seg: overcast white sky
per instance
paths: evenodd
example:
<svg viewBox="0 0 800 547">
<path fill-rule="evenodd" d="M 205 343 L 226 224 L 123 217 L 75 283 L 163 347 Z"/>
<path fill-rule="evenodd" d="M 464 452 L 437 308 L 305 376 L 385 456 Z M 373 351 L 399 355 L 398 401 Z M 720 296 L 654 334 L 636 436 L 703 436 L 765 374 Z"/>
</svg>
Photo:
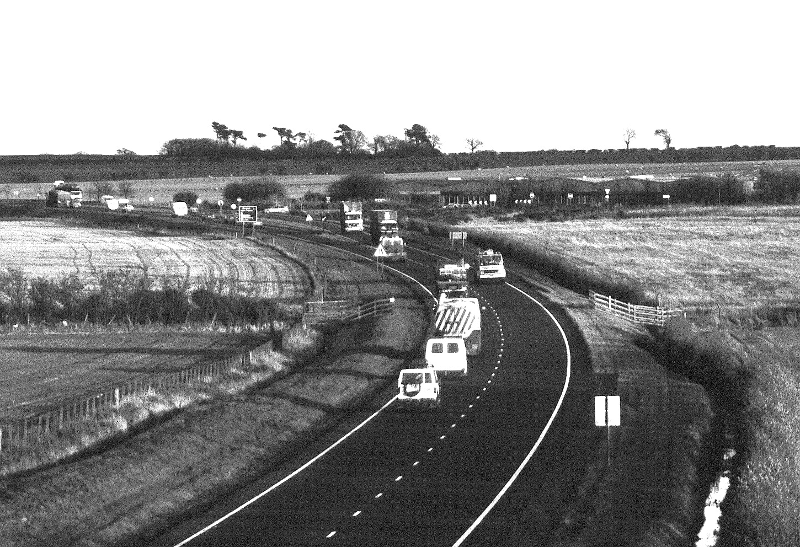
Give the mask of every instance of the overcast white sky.
<svg viewBox="0 0 800 547">
<path fill-rule="evenodd" d="M 286 127 L 332 141 L 337 124 L 346 123 L 370 138 L 378 134 L 402 137 L 405 129 L 418 122 L 440 137 L 443 152 L 466 151 L 466 137 L 483 140 L 485 150 L 516 151 L 551 149 L 622 148 L 625 128 L 637 130 L 632 147 L 663 147 L 654 129 L 669 129 L 675 147 L 775 144 L 779 146 L 799 146 L 800 101 L 796 2 L 752 1 L 481 1 L 260 1 L 5 1 L 0 10 L 0 53 L 4 75 L 0 88 L 0 155 L 78 152 L 112 154 L 122 146 L 141 154 L 156 154 L 164 142 L 177 137 L 213 137 L 212 120 L 243 131 L 248 144 L 268 149 L 279 142 L 273 126 Z"/>
</svg>

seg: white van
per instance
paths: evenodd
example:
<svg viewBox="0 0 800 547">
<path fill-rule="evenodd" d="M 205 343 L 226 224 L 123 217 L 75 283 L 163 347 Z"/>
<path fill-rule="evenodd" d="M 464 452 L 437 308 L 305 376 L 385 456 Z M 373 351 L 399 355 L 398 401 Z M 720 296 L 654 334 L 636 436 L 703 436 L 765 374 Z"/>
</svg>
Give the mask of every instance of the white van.
<svg viewBox="0 0 800 547">
<path fill-rule="evenodd" d="M 438 376 L 435 370 L 430 368 L 424 368 L 420 369 L 405 369 L 401 370 L 398 380 L 398 391 L 397 400 L 398 404 L 405 406 L 413 405 L 416 406 L 439 407 L 441 404 L 441 394 Z"/>
<path fill-rule="evenodd" d="M 442 375 L 455 374 L 459 374 L 463 376 L 467 375 L 467 353 L 465 343 L 462 337 L 450 337 L 432 338 L 427 341 L 425 354 L 426 366 L 431 367 Z"/>
</svg>

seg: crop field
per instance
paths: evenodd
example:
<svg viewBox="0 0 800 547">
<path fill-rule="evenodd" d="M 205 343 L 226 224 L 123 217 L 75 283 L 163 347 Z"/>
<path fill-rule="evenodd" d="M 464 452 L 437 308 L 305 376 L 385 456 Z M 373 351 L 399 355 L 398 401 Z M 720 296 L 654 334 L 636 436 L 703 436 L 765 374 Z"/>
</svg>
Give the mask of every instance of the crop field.
<svg viewBox="0 0 800 547">
<path fill-rule="evenodd" d="M 650 296 L 670 306 L 728 308 L 777 305 L 800 302 L 800 223 L 800 207 L 781 208 L 775 216 L 767 209 L 753 210 L 745 217 L 742 210 L 721 208 L 714 214 L 700 216 L 572 221 L 557 223 L 522 222 L 499 223 L 490 219 L 476 219 L 467 224 L 467 228 L 500 234 L 549 254 L 564 256 L 569 263 L 580 269 L 599 272 L 644 288 Z"/>
<path fill-rule="evenodd" d="M 773 161 L 674 163 L 591 164 L 573 165 L 547 165 L 438 172 L 388 174 L 388 178 L 400 182 L 427 181 L 439 179 L 446 185 L 448 177 L 460 177 L 465 180 L 493 179 L 520 176 L 529 176 L 535 178 L 564 177 L 573 178 L 623 178 L 632 176 L 651 175 L 657 180 L 673 180 L 683 176 L 696 175 L 732 174 L 744 180 L 753 180 L 761 167 L 779 170 L 784 169 L 800 169 L 800 160 L 777 160 Z"/>
<path fill-rule="evenodd" d="M 37 220 L 33 221 L 4 221 L 0 233 L 0 259 L 3 269 L 16 268 L 21 270 L 29 277 L 57 278 L 74 273 L 87 285 L 96 284 L 99 273 L 111 270 L 131 270 L 137 273 L 145 273 L 157 280 L 165 277 L 178 281 L 188 280 L 192 284 L 198 284 L 207 279 L 219 279 L 240 284 L 252 289 L 254 295 L 270 298 L 290 299 L 302 298 L 308 289 L 309 281 L 299 265 L 267 247 L 257 246 L 247 240 L 226 238 L 206 239 L 195 237 L 165 236 L 151 236 L 116 230 L 67 226 L 56 221 Z"/>
</svg>

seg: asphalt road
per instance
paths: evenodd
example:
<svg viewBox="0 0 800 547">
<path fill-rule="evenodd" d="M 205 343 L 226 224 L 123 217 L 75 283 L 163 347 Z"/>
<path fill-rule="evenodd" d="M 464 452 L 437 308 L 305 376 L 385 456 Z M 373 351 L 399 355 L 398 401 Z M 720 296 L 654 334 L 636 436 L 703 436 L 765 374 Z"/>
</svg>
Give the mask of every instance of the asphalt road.
<svg viewBox="0 0 800 547">
<path fill-rule="evenodd" d="M 519 291 L 505 284 L 478 287 L 483 306 L 483 352 L 471 359 L 468 377 L 444 380 L 442 408 L 431 411 L 399 411 L 391 406 L 307 469 L 245 508 L 192 539 L 185 545 L 276 546 L 299 545 L 417 546 L 488 545 L 546 544 L 561 520 L 581 478 L 585 464 L 592 455 L 592 381 L 585 343 L 562 311 L 548 305 L 561 324 L 569 344 L 570 364 L 562 332 L 547 312 Z M 201 514 L 190 515 L 151 544 L 176 545 L 241 505 L 310 459 L 379 408 L 395 393 L 390 385 L 375 401 L 343 422 L 304 451 L 257 482 L 213 503 Z M 568 377 L 570 384 L 552 424 L 530 460 L 480 523 L 474 523 L 504 488 L 534 447 L 559 404 Z M 403 268 L 431 283 L 430 257 L 410 256 L 412 262 Z M 473 526 L 470 536 L 461 538 Z M 532 288 L 520 287 L 534 295 Z"/>
</svg>

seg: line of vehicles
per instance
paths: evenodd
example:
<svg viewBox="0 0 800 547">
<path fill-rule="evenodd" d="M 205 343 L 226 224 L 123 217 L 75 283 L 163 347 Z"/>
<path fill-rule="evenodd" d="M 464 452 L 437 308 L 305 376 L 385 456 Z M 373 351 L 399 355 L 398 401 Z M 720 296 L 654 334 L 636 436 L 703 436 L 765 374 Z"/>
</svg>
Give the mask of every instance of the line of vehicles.
<svg viewBox="0 0 800 547">
<path fill-rule="evenodd" d="M 456 263 L 441 264 L 437 270 L 437 280 L 438 300 L 425 348 L 425 367 L 401 370 L 398 379 L 398 390 L 397 401 L 399 405 L 437 407 L 441 406 L 441 378 L 448 375 L 466 376 L 468 372 L 468 358 L 478 355 L 482 348 L 481 307 L 478 299 L 470 295 L 469 276 L 470 264 L 462 260 Z M 482 252 L 477 255 L 474 262 L 476 271 L 480 271 Z M 501 279 L 496 268 L 486 279 Z M 490 250 L 489 256 L 499 256 L 499 261 L 502 266 L 502 256 Z M 495 259 L 493 265 L 498 266 Z"/>
<path fill-rule="evenodd" d="M 468 358 L 479 354 L 482 346 L 481 331 L 481 309 L 479 300 L 470 295 L 469 285 L 470 269 L 475 273 L 471 277 L 478 283 L 505 280 L 506 274 L 502 255 L 490 248 L 476 254 L 470 264 L 463 259 L 455 263 L 442 264 L 438 266 L 436 284 L 439 295 L 436 308 L 425 347 L 425 366 L 401 370 L 398 379 L 398 404 L 405 406 L 417 406 L 438 407 L 441 403 L 441 378 L 448 375 L 466 376 L 468 372 Z M 369 212 L 369 231 L 372 244 L 377 245 L 375 256 L 387 260 L 406 260 L 407 253 L 403 239 L 399 236 L 398 211 L 389 209 L 374 209 Z M 342 234 L 363 232 L 365 228 L 364 208 L 360 201 L 340 201 L 339 206 L 339 221 Z"/>
<path fill-rule="evenodd" d="M 398 211 L 389 209 L 372 209 L 369 213 L 369 231 L 372 244 L 376 246 L 376 257 L 388 262 L 399 261 L 406 261 L 407 253 L 403 239 L 399 234 Z M 364 232 L 364 211 L 362 201 L 340 201 L 339 206 L 339 215 L 341 234 L 354 233 Z"/>
</svg>

